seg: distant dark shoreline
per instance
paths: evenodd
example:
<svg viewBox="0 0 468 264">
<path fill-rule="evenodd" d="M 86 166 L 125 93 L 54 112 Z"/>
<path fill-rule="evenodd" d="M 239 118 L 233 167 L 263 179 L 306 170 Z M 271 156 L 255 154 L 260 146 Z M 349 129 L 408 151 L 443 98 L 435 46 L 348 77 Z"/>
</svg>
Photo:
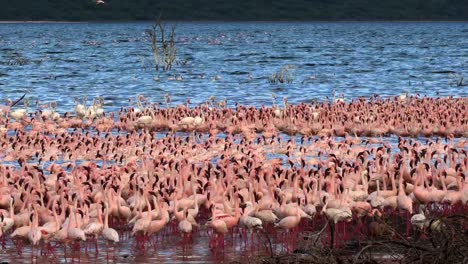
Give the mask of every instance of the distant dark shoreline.
<svg viewBox="0 0 468 264">
<path fill-rule="evenodd" d="M 151 20 L 160 15 L 164 21 L 219 22 L 255 22 L 260 21 L 273 22 L 310 22 L 314 21 L 323 22 L 361 21 L 366 22 L 373 21 L 468 21 L 468 0 L 439 0 L 435 1 L 419 0 L 347 0 L 343 1 L 333 0 L 277 0 L 273 1 L 265 0 L 239 0 L 235 1 L 225 0 L 175 0 L 165 1 L 143 0 L 134 1 L 124 0 L 103 0 L 104 3 L 97 5 L 95 0 L 19 0 L 2 4 L 0 10 L 0 20 L 15 21 L 74 21 L 113 22 L 146 21 Z"/>
<path fill-rule="evenodd" d="M 433 23 L 437 22 L 444 23 L 468 23 L 468 19 L 466 20 L 164 20 L 165 22 L 186 23 L 258 23 L 330 23 L 400 23 Z M 64 20 L 0 20 L 0 24 L 75 24 L 98 23 L 151 23 L 155 20 L 85 20 L 81 21 L 69 20 L 70 21 Z"/>
</svg>

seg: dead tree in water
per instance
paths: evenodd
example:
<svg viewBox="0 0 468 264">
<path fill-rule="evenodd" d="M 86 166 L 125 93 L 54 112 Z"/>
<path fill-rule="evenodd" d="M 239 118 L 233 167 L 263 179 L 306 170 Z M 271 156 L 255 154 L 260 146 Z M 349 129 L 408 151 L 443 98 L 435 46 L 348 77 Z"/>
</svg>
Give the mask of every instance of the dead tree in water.
<svg viewBox="0 0 468 264">
<path fill-rule="evenodd" d="M 151 29 L 150 28 L 147 32 L 150 38 L 154 62 L 156 71 L 159 71 L 160 66 L 164 70 L 171 70 L 174 61 L 176 57 L 176 47 L 174 35 L 176 26 L 174 24 L 167 39 L 165 23 L 161 22 L 160 15 L 156 20 Z"/>
</svg>

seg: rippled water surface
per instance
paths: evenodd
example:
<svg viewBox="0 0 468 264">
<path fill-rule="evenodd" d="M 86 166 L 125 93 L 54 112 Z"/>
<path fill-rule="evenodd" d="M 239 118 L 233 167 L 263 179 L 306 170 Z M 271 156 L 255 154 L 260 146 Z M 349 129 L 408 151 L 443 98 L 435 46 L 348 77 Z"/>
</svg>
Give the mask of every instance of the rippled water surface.
<svg viewBox="0 0 468 264">
<path fill-rule="evenodd" d="M 385 95 L 396 95 L 406 91 L 430 96 L 441 95 L 466 96 L 468 88 L 452 85 L 463 76 L 468 83 L 468 23 L 178 23 L 176 31 L 178 59 L 187 61 L 186 66 L 175 66 L 172 72 L 157 72 L 150 66 L 151 56 L 150 45 L 145 33 L 151 23 L 120 23 L 40 24 L 0 24 L 0 85 L 1 97 L 17 98 L 27 91 L 30 98 L 43 101 L 58 100 L 61 110 L 72 110 L 73 97 L 87 97 L 103 96 L 108 107 L 126 105 L 128 99 L 140 94 L 147 96 L 153 101 L 163 102 L 164 93 L 170 93 L 172 101 L 176 103 L 183 102 L 189 97 L 194 104 L 203 102 L 212 95 L 219 99 L 227 99 L 230 106 L 237 102 L 252 105 L 271 104 L 271 92 L 281 98 L 287 95 L 289 102 L 309 101 L 315 98 L 320 100 L 331 95 L 332 89 L 345 94 L 346 98 L 376 94 Z M 270 84 L 267 77 L 287 65 L 293 66 L 294 80 L 292 84 Z M 18 58 L 23 59 L 24 65 L 9 65 Z M 182 81 L 171 80 L 175 75 L 182 76 Z"/>
<path fill-rule="evenodd" d="M 347 98 L 377 94 L 384 96 L 396 95 L 407 92 L 431 96 L 441 95 L 468 96 L 468 86 L 457 87 L 454 83 L 464 77 L 463 83 L 468 83 L 468 23 L 178 23 L 176 32 L 178 60 L 186 61 L 186 65 L 176 65 L 171 72 L 156 72 L 152 66 L 150 44 L 145 32 L 152 24 L 146 23 L 21 24 L 0 24 L 0 99 L 18 98 L 26 92 L 28 98 L 45 102 L 56 100 L 61 111 L 72 111 L 75 97 L 103 96 L 108 112 L 128 104 L 128 99 L 143 94 L 154 102 L 164 102 L 164 94 L 170 93 L 173 105 L 191 99 L 192 104 L 202 103 L 212 95 L 218 100 L 227 99 L 229 106 L 238 103 L 258 106 L 272 103 L 272 93 L 293 103 L 323 100 L 335 90 Z M 51 259 L 39 257 L 38 262 L 134 262 L 189 262 L 198 263 L 240 260 L 246 263 L 248 258 L 257 253 L 242 250 L 235 244 L 226 246 L 225 252 L 216 256 L 208 249 L 208 235 L 196 236 L 192 245 L 183 253 L 179 237 L 169 235 L 156 244 L 158 248 L 143 255 L 134 251 L 130 240 L 117 246 L 111 246 L 109 255 L 104 249 L 94 258 L 93 243 L 88 244 L 89 255 L 74 253 L 65 258 L 62 246 L 56 249 L 57 258 Z M 15 247 L 7 240 L 6 249 L 0 251 L 1 260 L 29 262 L 32 248 L 25 248 L 26 254 L 18 255 Z M 287 65 L 291 65 L 294 78 L 292 84 L 270 84 L 267 77 Z M 174 76 L 182 76 L 182 81 L 175 80 Z"/>
</svg>

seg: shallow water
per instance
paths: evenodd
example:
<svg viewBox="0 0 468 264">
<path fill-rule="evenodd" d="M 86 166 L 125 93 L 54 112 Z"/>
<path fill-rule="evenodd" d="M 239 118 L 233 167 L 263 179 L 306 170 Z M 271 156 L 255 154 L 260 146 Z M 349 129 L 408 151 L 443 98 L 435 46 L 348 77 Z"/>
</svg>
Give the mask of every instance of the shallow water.
<svg viewBox="0 0 468 264">
<path fill-rule="evenodd" d="M 213 95 L 217 100 L 227 99 L 230 107 L 237 103 L 259 106 L 272 104 L 272 92 L 277 95 L 277 104 L 286 96 L 293 103 L 323 100 L 335 90 L 349 98 L 379 94 L 383 96 L 397 95 L 406 91 L 429 96 L 468 96 L 468 87 L 455 87 L 453 73 L 464 77 L 468 83 L 468 23 L 177 23 L 178 58 L 187 60 L 187 66 L 177 66 L 170 72 L 155 72 L 149 63 L 151 59 L 150 45 L 144 33 L 151 23 L 124 23 L 40 24 L 0 24 L 0 101 L 8 98 L 16 99 L 26 92 L 32 103 L 37 99 L 43 102 L 57 100 L 60 111 L 72 111 L 75 97 L 103 96 L 107 112 L 128 105 L 128 99 L 143 94 L 154 102 L 164 102 L 164 95 L 170 92 L 172 104 L 183 103 L 189 98 L 193 104 L 202 103 Z M 145 255 L 133 250 L 132 239 L 122 242 L 107 254 L 104 243 L 100 247 L 101 252 L 96 257 L 92 244 L 88 244 L 89 256 L 79 251 L 65 257 L 62 245 L 56 249 L 57 258 L 51 259 L 38 256 L 37 262 L 107 262 L 120 263 L 137 261 L 142 263 L 169 262 L 205 263 L 238 260 L 244 262 L 263 251 L 240 250 L 235 244 L 227 246 L 221 255 L 213 254 L 208 247 L 209 236 L 205 233 L 194 238 L 193 244 L 183 253 L 179 236 L 173 234 L 160 239 L 156 250 L 151 250 Z M 7 241 L 6 249 L 0 251 L 0 260 L 30 262 L 32 248 L 28 245 L 20 256 L 11 241 Z M 286 65 L 293 65 L 294 80 L 292 84 L 269 84 L 268 77 Z M 183 81 L 168 80 L 175 75 L 182 75 Z M 19 61 L 25 65 L 10 65 Z"/>
<path fill-rule="evenodd" d="M 172 221 L 170 225 L 166 227 L 156 236 L 151 237 L 150 241 L 137 243 L 134 237 L 130 237 L 130 230 L 123 232 L 119 231 L 122 240 L 117 244 L 107 243 L 101 239 L 98 240 L 98 251 L 96 251 L 96 244 L 92 237 L 88 237 L 88 241 L 79 243 L 70 242 L 66 247 L 64 243 L 56 244 L 52 241 L 49 245 L 43 242 L 38 246 L 32 247 L 29 242 L 17 240 L 13 241 L 7 235 L 0 249 L 0 263 L 44 263 L 48 262 L 53 263 L 160 263 L 229 263 L 237 261 L 254 262 L 261 255 L 267 255 L 264 235 L 260 232 L 255 233 L 254 244 L 248 239 L 245 245 L 241 236 L 237 231 L 232 235 L 225 236 L 224 248 L 210 249 L 208 245 L 212 236 L 211 229 L 202 226 L 195 232 L 190 243 L 183 244 L 181 236 L 177 230 L 177 225 Z M 275 243 L 272 249 L 276 252 L 286 252 L 285 244 Z"/>
<path fill-rule="evenodd" d="M 150 45 L 144 31 L 150 28 L 151 23 L 18 24 L 0 24 L 0 83 L 1 99 L 8 97 L 19 98 L 26 90 L 33 103 L 36 98 L 46 102 L 57 99 L 61 111 L 72 111 L 73 99 L 85 95 L 89 98 L 102 95 L 109 110 L 128 104 L 127 100 L 141 93 L 155 102 L 164 102 L 163 95 L 169 92 L 173 103 L 180 103 L 191 97 L 193 103 L 201 103 L 213 95 L 217 100 L 226 99 L 231 106 L 237 102 L 252 105 L 271 104 L 271 93 L 277 94 L 277 104 L 287 95 L 289 103 L 308 102 L 314 99 L 323 100 L 335 90 L 347 98 L 377 94 L 384 96 L 397 95 L 406 91 L 430 96 L 443 95 L 468 96 L 468 88 L 453 85 L 455 78 L 449 72 L 465 77 L 464 83 L 468 82 L 468 23 L 456 22 L 450 23 L 178 23 L 176 32 L 178 59 L 187 61 L 186 66 L 175 66 L 172 72 L 156 72 L 150 64 L 151 58 Z M 285 65 L 293 65 L 294 80 L 292 84 L 270 84 L 267 77 L 280 70 Z M 182 75 L 183 81 L 167 80 L 175 75 Z M 8 65 L 19 59 L 26 65 Z"/>
</svg>

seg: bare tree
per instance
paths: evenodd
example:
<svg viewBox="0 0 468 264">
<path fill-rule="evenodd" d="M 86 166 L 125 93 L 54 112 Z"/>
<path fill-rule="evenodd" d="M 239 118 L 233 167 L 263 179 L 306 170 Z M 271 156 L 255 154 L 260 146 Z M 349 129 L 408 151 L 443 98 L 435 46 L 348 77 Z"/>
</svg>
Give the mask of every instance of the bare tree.
<svg viewBox="0 0 468 264">
<path fill-rule="evenodd" d="M 152 26 L 147 32 L 150 38 L 152 51 L 156 70 L 159 71 L 160 66 L 162 70 L 171 70 L 174 60 L 175 62 L 176 55 L 175 30 L 177 26 L 173 25 L 167 39 L 166 34 L 166 27 L 165 23 L 161 21 L 161 15 L 159 15 L 155 22 Z"/>
</svg>

